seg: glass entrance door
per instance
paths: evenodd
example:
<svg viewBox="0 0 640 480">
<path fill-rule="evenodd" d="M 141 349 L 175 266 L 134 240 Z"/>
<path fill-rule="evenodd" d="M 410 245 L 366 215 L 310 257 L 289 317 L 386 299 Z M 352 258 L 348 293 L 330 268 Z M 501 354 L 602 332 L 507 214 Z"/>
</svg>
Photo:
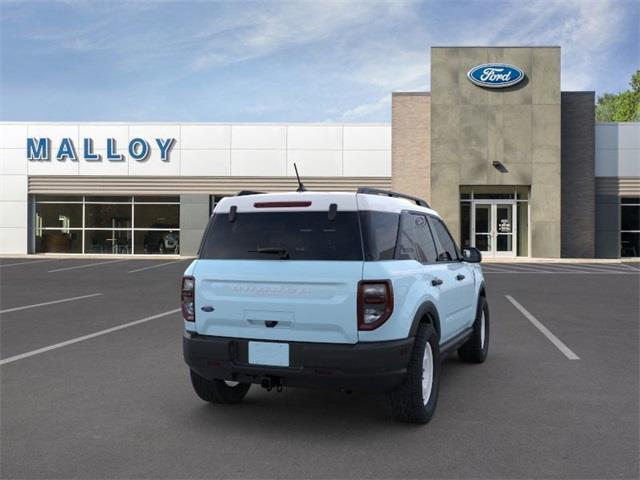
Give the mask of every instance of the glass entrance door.
<svg viewBox="0 0 640 480">
<path fill-rule="evenodd" d="M 495 200 L 473 201 L 473 218 L 472 222 L 473 230 L 472 237 L 475 247 L 479 249 L 484 255 L 491 256 L 515 256 L 516 234 L 516 217 L 515 213 L 516 201 Z"/>
<path fill-rule="evenodd" d="M 515 255 L 514 248 L 514 233 L 515 203 L 497 203 L 493 205 L 494 211 L 495 250 L 494 254 L 497 256 L 501 255 L 510 256 Z"/>
<path fill-rule="evenodd" d="M 473 223 L 475 227 L 475 231 L 473 237 L 475 243 L 473 245 L 486 255 L 492 255 L 493 248 L 492 221 L 492 204 L 476 203 L 474 206 L 475 219 Z"/>
</svg>

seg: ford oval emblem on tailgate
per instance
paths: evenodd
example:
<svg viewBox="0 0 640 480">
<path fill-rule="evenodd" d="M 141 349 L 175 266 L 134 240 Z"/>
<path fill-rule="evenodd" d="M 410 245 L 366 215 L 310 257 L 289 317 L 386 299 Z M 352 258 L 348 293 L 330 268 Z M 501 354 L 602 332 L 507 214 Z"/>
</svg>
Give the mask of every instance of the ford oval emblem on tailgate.
<svg viewBox="0 0 640 480">
<path fill-rule="evenodd" d="M 201 307 L 201 310 L 207 312 L 211 312 L 215 310 L 214 307 L 213 307 L 209 305 L 206 305 Z"/>
</svg>

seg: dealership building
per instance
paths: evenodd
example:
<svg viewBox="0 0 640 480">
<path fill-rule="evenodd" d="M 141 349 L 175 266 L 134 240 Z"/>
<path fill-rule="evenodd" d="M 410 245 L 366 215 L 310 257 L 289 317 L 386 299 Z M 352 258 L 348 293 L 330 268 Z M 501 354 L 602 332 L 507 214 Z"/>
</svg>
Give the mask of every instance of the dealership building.
<svg viewBox="0 0 640 480">
<path fill-rule="evenodd" d="M 594 123 L 595 92 L 565 92 L 560 89 L 561 67 L 559 47 L 434 47 L 431 51 L 431 92 L 393 92 L 391 124 L 325 124 L 139 123 L 73 123 L 3 122 L 0 126 L 0 254 L 49 253 L 123 255 L 166 254 L 195 255 L 207 220 L 218 198 L 246 190 L 271 192 L 295 190 L 295 163 L 309 191 L 351 191 L 364 186 L 398 191 L 425 198 L 443 217 L 460 244 L 479 247 L 487 257 L 590 258 L 640 257 L 640 123 Z"/>
</svg>

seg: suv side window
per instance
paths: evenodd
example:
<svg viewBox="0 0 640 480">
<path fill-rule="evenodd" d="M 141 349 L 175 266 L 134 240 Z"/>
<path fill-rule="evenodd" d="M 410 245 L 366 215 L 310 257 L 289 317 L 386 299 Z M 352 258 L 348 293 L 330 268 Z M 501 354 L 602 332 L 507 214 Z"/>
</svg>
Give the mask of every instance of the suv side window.
<svg viewBox="0 0 640 480">
<path fill-rule="evenodd" d="M 429 217 L 429 222 L 433 231 L 434 235 L 437 239 L 438 249 L 438 261 L 453 261 L 459 258 L 458 250 L 455 243 L 443 222 L 439 218 Z"/>
<path fill-rule="evenodd" d="M 359 211 L 362 232 L 365 256 L 365 261 L 374 261 L 393 260 L 396 246 L 400 217 L 399 213 L 372 211 Z"/>
<path fill-rule="evenodd" d="M 401 216 L 400 227 L 396 252 L 396 259 L 401 260 L 413 259 L 421 263 L 427 263 L 436 261 L 436 248 L 428 225 L 426 216 L 410 212 L 403 212 Z"/>
</svg>

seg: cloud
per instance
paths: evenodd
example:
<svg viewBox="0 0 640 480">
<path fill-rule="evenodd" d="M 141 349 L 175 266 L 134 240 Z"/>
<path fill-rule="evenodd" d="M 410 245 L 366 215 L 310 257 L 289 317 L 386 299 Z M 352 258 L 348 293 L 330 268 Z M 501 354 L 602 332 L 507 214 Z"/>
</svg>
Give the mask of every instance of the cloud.
<svg viewBox="0 0 640 480">
<path fill-rule="evenodd" d="M 574 15 L 562 22 L 557 36 L 563 48 L 563 72 L 562 85 L 565 90 L 597 89 L 597 76 L 609 75 L 610 71 L 599 67 L 608 63 L 609 58 L 613 55 L 621 42 L 630 31 L 626 28 L 635 29 L 635 53 L 629 52 L 638 67 L 638 27 L 637 18 L 638 4 L 630 4 L 593 1 L 589 2 L 572 2 L 576 10 Z M 629 15 L 629 7 L 636 10 L 636 15 Z"/>
<path fill-rule="evenodd" d="M 346 111 L 341 115 L 340 120 L 345 121 L 362 121 L 371 118 L 380 118 L 381 114 L 384 115 L 385 113 L 390 111 L 391 101 L 391 95 L 388 94 L 377 100 L 369 103 L 361 104 Z"/>
<path fill-rule="evenodd" d="M 321 1 L 323 2 L 281 2 L 269 4 L 271 8 L 246 9 L 239 15 L 235 14 L 221 19 L 217 18 L 197 34 L 197 38 L 203 43 L 203 47 L 195 56 L 191 64 L 196 71 L 225 64 L 259 58 L 283 50 L 290 49 L 323 41 L 334 41 L 336 50 L 345 44 L 340 38 L 353 36 L 349 32 L 368 28 L 384 19 L 403 18 L 411 2 L 398 1 L 374 2 Z"/>
<path fill-rule="evenodd" d="M 165 21 L 158 17 L 176 10 L 176 2 L 159 1 L 115 2 L 103 3 L 84 0 L 58 0 L 52 5 L 63 10 L 66 16 L 85 15 L 88 22 L 74 22 L 73 28 L 44 23 L 39 28 L 22 32 L 23 37 L 43 42 L 43 47 L 55 46 L 69 51 L 110 50 L 123 54 L 151 53 L 160 50 L 183 54 L 186 61 L 198 70 L 265 56 L 281 50 L 331 39 L 336 36 L 348 36 L 352 29 L 368 28 L 403 16 L 413 1 L 397 0 L 354 2 L 344 0 L 259 2 L 184 2 L 194 7 L 194 15 L 187 15 L 189 23 L 174 30 L 171 19 Z M 31 7 L 31 14 L 37 16 L 41 2 L 16 3 L 16 7 Z"/>
<path fill-rule="evenodd" d="M 484 9 L 472 8 L 479 3 L 462 4 L 458 2 L 451 2 L 452 13 L 438 18 L 427 17 L 426 22 L 417 25 L 409 19 L 417 12 L 407 12 L 406 24 L 394 36 L 370 40 L 364 43 L 357 57 L 359 61 L 345 76 L 378 92 L 406 90 L 430 90 L 429 47 L 433 45 L 486 45 L 490 46 L 513 45 L 559 45 L 562 49 L 562 89 L 567 90 L 591 90 L 606 82 L 609 70 L 597 67 L 610 63 L 612 54 L 629 35 L 630 30 L 635 32 L 634 38 L 638 38 L 638 14 L 637 3 L 627 1 L 597 0 L 564 0 L 534 1 L 526 2 L 508 2 L 489 4 Z M 372 101 L 348 107 L 341 117 L 346 120 L 357 120 L 377 118 L 390 118 L 389 97 L 373 97 Z M 638 59 L 638 41 L 634 52 L 630 52 L 632 58 Z"/>
<path fill-rule="evenodd" d="M 388 46 L 382 50 L 376 49 L 376 55 L 369 58 L 364 55 L 359 56 L 360 60 L 358 69 L 343 74 L 360 83 L 389 90 L 415 88 L 424 90 L 428 87 L 429 69 L 429 50 L 427 46 L 411 51 L 399 45 L 394 47 Z"/>
<path fill-rule="evenodd" d="M 636 39 L 634 52 L 629 52 L 638 59 L 638 5 L 635 1 L 605 0 L 557 0 L 539 1 L 518 2 L 518 8 L 512 8 L 514 3 L 506 3 L 498 7 L 501 14 L 490 19 L 468 17 L 459 21 L 459 35 L 453 35 L 454 41 L 448 44 L 473 45 L 557 45 L 562 48 L 562 88 L 566 90 L 578 90 L 593 89 L 597 86 L 594 75 L 606 75 L 607 72 L 595 70 L 599 65 L 606 64 L 620 43 L 632 33 L 632 38 Z M 472 28 L 477 24 L 483 25 L 482 29 Z"/>
<path fill-rule="evenodd" d="M 391 91 L 430 90 L 430 47 L 437 45 L 560 45 L 562 49 L 562 87 L 566 90 L 596 89 L 601 92 L 626 88 L 629 73 L 638 65 L 638 36 L 639 12 L 637 0 L 517 0 L 426 2 L 400 1 L 185 1 L 111 1 L 69 0 L 53 2 L 2 0 L 2 91 L 5 98 L 21 95 L 13 104 L 19 114 L 26 97 L 48 99 L 54 120 L 68 105 L 54 107 L 47 89 L 66 91 L 84 108 L 109 116 L 121 113 L 103 99 L 132 99 L 132 108 L 155 115 L 154 104 L 162 103 L 161 112 L 181 113 L 190 119 L 208 120 L 214 115 L 252 121 L 313 121 L 328 117 L 343 121 L 389 121 Z M 25 76 L 23 72 L 38 62 L 45 75 Z"/>
</svg>

